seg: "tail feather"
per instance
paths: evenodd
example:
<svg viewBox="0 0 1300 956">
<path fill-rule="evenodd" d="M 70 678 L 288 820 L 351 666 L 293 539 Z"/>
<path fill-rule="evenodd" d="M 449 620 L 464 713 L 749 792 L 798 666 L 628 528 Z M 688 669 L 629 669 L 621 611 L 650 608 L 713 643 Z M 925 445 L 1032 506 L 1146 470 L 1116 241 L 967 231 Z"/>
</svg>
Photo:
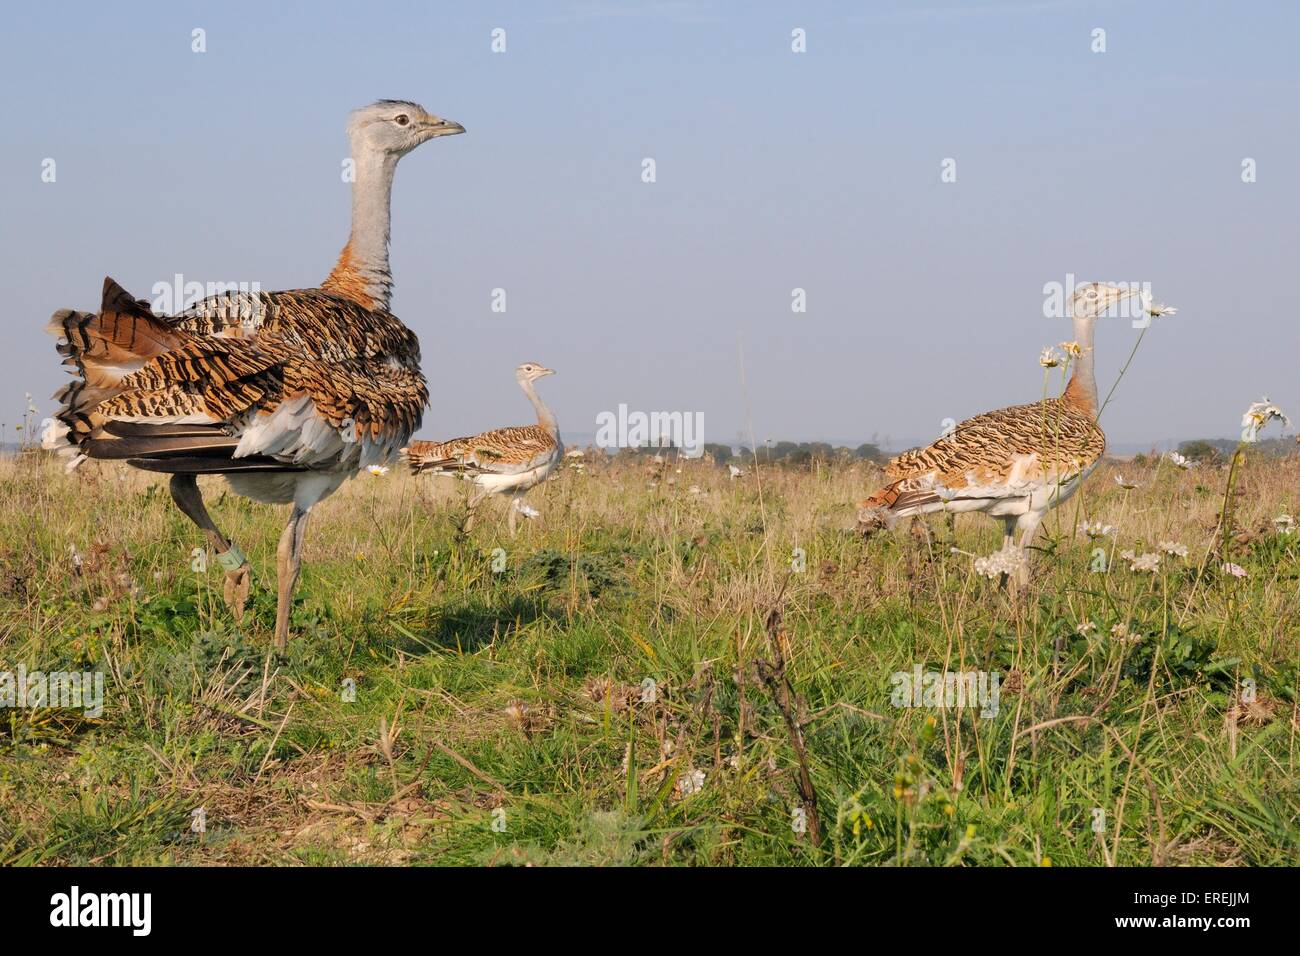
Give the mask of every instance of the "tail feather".
<svg viewBox="0 0 1300 956">
<path fill-rule="evenodd" d="M 105 459 L 165 458 L 197 456 L 207 458 L 230 458 L 239 443 L 239 439 L 223 435 L 217 436 L 195 436 L 108 438 L 92 438 L 83 443 L 83 452 L 92 458 Z"/>
<path fill-rule="evenodd" d="M 449 444 L 429 441 L 417 441 L 402 449 L 401 454 L 407 462 L 412 474 L 418 474 L 432 472 L 464 471 L 465 465 L 454 454 Z"/>
<path fill-rule="evenodd" d="M 57 350 L 76 378 L 52 396 L 61 404 L 54 417 L 65 430 L 50 429 L 50 442 L 60 451 L 73 452 L 80 448 L 105 421 L 96 411 L 100 404 L 119 393 L 122 380 L 158 356 L 183 344 L 187 336 L 150 312 L 147 304 L 133 298 L 111 278 L 105 278 L 100 312 L 92 313 L 65 309 L 54 313 L 45 330 L 59 338 Z"/>
<path fill-rule="evenodd" d="M 910 480 L 904 479 L 889 484 L 858 503 L 858 511 L 856 528 L 866 539 L 881 530 L 891 527 L 898 518 L 931 510 L 932 506 L 942 505 L 943 500 L 934 490 L 907 488 Z"/>
<path fill-rule="evenodd" d="M 250 456 L 237 459 L 195 456 L 171 458 L 126 458 L 127 464 L 143 470 L 165 473 L 202 474 L 221 474 L 225 475 L 252 472 L 264 472 L 285 473 L 307 471 L 306 467 L 291 465 L 266 456 Z"/>
<path fill-rule="evenodd" d="M 191 438 L 210 437 L 217 433 L 230 434 L 224 426 L 207 424 L 179 424 L 129 421 L 125 420 L 109 420 L 103 427 L 104 433 L 123 438 L 148 437 L 156 438 L 169 437 L 187 437 Z"/>
</svg>

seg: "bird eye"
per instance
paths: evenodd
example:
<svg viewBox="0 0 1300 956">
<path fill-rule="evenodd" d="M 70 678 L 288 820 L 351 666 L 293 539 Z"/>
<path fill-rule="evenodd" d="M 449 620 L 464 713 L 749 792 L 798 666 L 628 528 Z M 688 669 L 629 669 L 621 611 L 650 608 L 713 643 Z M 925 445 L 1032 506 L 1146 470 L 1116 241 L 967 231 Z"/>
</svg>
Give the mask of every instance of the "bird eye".
<svg viewBox="0 0 1300 956">
<path fill-rule="evenodd" d="M 400 126 L 404 126 L 408 125 L 409 121 L 409 117 L 405 114 L 399 114 L 393 120 Z"/>
</svg>

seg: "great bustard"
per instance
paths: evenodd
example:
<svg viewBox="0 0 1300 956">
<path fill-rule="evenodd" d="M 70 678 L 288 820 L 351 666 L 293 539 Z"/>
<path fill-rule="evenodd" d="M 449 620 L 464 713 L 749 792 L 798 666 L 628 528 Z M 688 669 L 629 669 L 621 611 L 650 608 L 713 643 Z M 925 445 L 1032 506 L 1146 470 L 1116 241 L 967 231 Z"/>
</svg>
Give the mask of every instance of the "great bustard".
<svg viewBox="0 0 1300 956">
<path fill-rule="evenodd" d="M 1097 423 L 1098 407 L 1092 336 L 1096 320 L 1116 303 L 1139 292 L 1093 282 L 1079 287 L 1070 300 L 1077 354 L 1073 374 L 1063 395 L 1031 404 L 1008 407 L 969 419 L 929 446 L 909 451 L 892 460 L 885 470 L 892 482 L 859 504 L 858 529 L 868 535 L 901 517 L 931 513 L 981 511 L 1004 522 L 1003 551 L 1012 557 L 1016 585 L 1028 583 L 1027 549 L 1045 513 L 1069 498 L 1098 463 L 1105 449 L 1105 436 Z M 1151 314 L 1171 314 L 1174 310 L 1150 304 L 1144 297 L 1144 305 Z M 1020 533 L 1018 552 L 1013 551 L 1013 535 Z"/>
<path fill-rule="evenodd" d="M 522 509 L 522 495 L 548 477 L 562 460 L 564 451 L 555 417 L 535 391 L 532 382 L 555 372 L 536 363 L 525 363 L 516 368 L 516 380 L 536 410 L 538 421 L 537 425 L 503 428 L 445 442 L 416 441 L 405 450 L 413 474 L 457 475 L 473 482 L 475 487 L 469 501 L 469 512 L 461 532 L 467 533 L 472 529 L 476 506 L 490 494 L 509 494 L 512 498 L 508 520 L 511 537 L 516 533 L 517 514 Z"/>
<path fill-rule="evenodd" d="M 388 262 L 391 186 L 399 159 L 425 141 L 464 130 L 410 102 L 385 100 L 351 113 L 347 127 L 356 174 L 352 189 L 352 232 L 330 276 L 316 289 L 264 293 L 233 292 L 211 297 L 176 316 L 158 316 L 107 278 L 100 313 L 57 311 L 48 326 L 77 379 L 54 396 L 63 403 L 45 445 L 92 458 L 123 459 L 140 469 L 171 474 L 171 494 L 182 511 L 205 532 L 226 574 L 224 597 L 239 621 L 250 585 L 250 566 L 240 549 L 218 529 L 205 508 L 196 475 L 224 474 L 236 493 L 261 501 L 294 505 L 277 550 L 278 600 L 275 641 L 284 648 L 308 512 L 357 470 L 390 459 L 419 426 L 428 395 L 415 334 L 388 311 L 392 285 Z"/>
</svg>

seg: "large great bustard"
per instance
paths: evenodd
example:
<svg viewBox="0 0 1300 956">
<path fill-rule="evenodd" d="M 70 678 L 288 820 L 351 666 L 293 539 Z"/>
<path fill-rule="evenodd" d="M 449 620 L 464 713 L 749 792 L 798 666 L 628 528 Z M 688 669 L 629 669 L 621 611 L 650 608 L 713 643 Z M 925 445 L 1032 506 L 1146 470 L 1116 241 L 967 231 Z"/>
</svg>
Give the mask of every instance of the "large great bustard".
<svg viewBox="0 0 1300 956">
<path fill-rule="evenodd" d="M 510 494 L 512 498 L 508 519 L 510 534 L 515 535 L 517 517 L 525 493 L 547 478 L 563 458 L 564 451 L 555 417 L 535 391 L 532 382 L 555 372 L 536 363 L 525 363 L 516 368 L 516 380 L 534 407 L 538 418 L 537 425 L 503 428 L 445 442 L 416 441 L 404 451 L 414 474 L 457 475 L 473 482 L 475 487 L 469 502 L 469 512 L 462 530 L 466 534 L 472 529 L 476 507 L 487 495 Z"/>
<path fill-rule="evenodd" d="M 1004 522 L 1003 551 L 1012 556 L 1017 586 L 1028 581 L 1027 548 L 1045 514 L 1071 496 L 1098 463 L 1105 449 L 1105 436 L 1097 422 L 1099 410 L 1094 367 L 1093 338 L 1095 321 L 1111 307 L 1140 291 L 1099 283 L 1079 285 L 1070 301 L 1075 342 L 1070 349 L 1077 354 L 1073 374 L 1062 396 L 1030 404 L 1008 407 L 971 418 L 929 446 L 906 452 L 891 461 L 885 471 L 891 482 L 859 504 L 858 529 L 868 535 L 898 518 L 931 513 L 981 511 Z M 1151 314 L 1172 314 L 1175 310 L 1149 303 L 1144 294 L 1144 305 Z M 1018 553 L 1013 551 L 1014 534 L 1019 533 Z"/>
<path fill-rule="evenodd" d="M 170 489 L 176 504 L 207 536 L 226 575 L 224 597 L 238 621 L 251 583 L 249 565 L 240 549 L 220 531 L 207 512 L 195 476 L 223 474 L 236 493 L 264 502 L 293 504 L 277 553 L 278 597 L 275 641 L 284 648 L 308 513 L 359 468 L 389 460 L 419 426 L 428 395 L 415 334 L 388 311 L 392 285 L 388 262 L 391 187 L 399 159 L 425 141 L 464 130 L 408 101 L 383 100 L 352 113 L 347 126 L 354 169 L 351 235 L 329 277 L 316 289 L 264 293 L 232 292 L 208 298 L 175 316 L 158 316 L 107 278 L 99 313 L 58 311 L 48 325 L 76 379 L 54 396 L 62 403 L 45 445 L 92 458 L 121 459 L 141 469 L 172 474 Z"/>
</svg>

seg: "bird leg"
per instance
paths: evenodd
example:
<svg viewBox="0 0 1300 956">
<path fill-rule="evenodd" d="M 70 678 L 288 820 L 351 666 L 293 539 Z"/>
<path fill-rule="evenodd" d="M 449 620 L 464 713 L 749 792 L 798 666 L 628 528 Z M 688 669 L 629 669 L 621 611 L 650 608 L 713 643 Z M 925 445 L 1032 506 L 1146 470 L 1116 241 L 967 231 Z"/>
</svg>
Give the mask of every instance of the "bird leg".
<svg viewBox="0 0 1300 956">
<path fill-rule="evenodd" d="M 466 515 L 458 532 L 458 538 L 466 538 L 472 530 L 476 516 L 476 510 L 485 495 L 482 491 L 477 490 L 469 496 Z"/>
<path fill-rule="evenodd" d="M 1028 547 L 1034 536 L 1042 519 L 1042 514 L 1034 512 L 1028 512 L 1020 517 L 1016 525 L 1016 530 L 1021 532 L 1019 547 L 1021 561 L 1016 571 L 1015 582 L 1017 588 L 1023 588 L 1029 584 L 1029 563 L 1030 559 Z"/>
<path fill-rule="evenodd" d="M 1013 546 L 1015 525 L 1019 519 L 1015 516 L 1006 516 L 1001 519 L 1004 527 L 1004 533 L 1002 547 L 1002 551 L 1009 551 Z M 1005 589 L 1008 584 L 1010 575 L 1003 573 L 999 579 L 999 590 Z"/>
<path fill-rule="evenodd" d="M 276 647 L 282 651 L 286 648 L 293 592 L 300 572 L 302 545 L 307 524 L 309 509 L 303 509 L 295 504 L 285 529 L 281 536 L 277 550 L 278 593 L 275 639 Z"/>
<path fill-rule="evenodd" d="M 1004 532 L 1002 548 L 1004 550 L 1010 549 L 1013 545 L 1014 532 L 1018 521 L 1018 516 L 1008 516 L 1001 519 L 1004 526 Z"/>
<path fill-rule="evenodd" d="M 241 621 L 251 584 L 251 567 L 241 551 L 216 526 L 206 509 L 195 475 L 179 473 L 172 476 L 170 484 L 170 492 L 178 507 L 198 527 L 205 532 L 219 562 L 225 570 L 225 580 L 223 588 L 223 598 L 237 623 Z"/>
<path fill-rule="evenodd" d="M 515 537 L 517 529 L 517 520 L 519 513 L 519 506 L 522 499 L 518 496 L 512 498 L 509 510 L 508 523 L 508 527 L 511 538 Z"/>
</svg>

